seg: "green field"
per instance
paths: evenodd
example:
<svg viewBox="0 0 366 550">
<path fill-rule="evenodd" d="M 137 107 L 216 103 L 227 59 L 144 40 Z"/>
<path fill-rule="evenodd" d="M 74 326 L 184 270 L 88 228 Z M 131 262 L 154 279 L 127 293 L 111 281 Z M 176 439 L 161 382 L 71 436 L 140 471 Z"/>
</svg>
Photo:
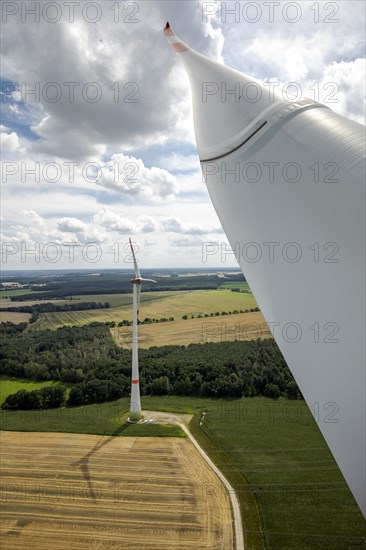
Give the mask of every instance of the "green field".
<svg viewBox="0 0 366 550">
<path fill-rule="evenodd" d="M 248 284 L 246 281 L 242 281 L 234 282 L 236 281 L 232 281 L 228 282 L 224 282 L 221 284 L 220 285 L 219 289 L 224 289 L 239 288 L 242 290 L 246 290 L 250 292 L 251 292 Z"/>
<path fill-rule="evenodd" d="M 30 289 L 21 289 L 17 290 L 6 290 L 0 291 L 0 299 L 3 299 L 18 296 L 25 294 L 31 294 L 42 295 L 43 291 L 34 291 Z"/>
<path fill-rule="evenodd" d="M 164 397 L 141 397 L 145 409 L 196 414 L 190 426 L 195 436 L 234 486 L 241 502 L 247 549 L 333 549 L 338 550 L 363 548 L 366 541 L 366 524 L 311 414 L 303 401 L 289 401 L 281 398 L 277 401 L 264 398 L 244 398 L 237 400 L 215 400 L 168 396 Z M 75 408 L 41 411 L 2 411 L 2 427 L 7 430 L 34 431 L 54 431 L 111 435 L 133 435 L 121 422 L 128 410 L 129 400 L 125 398 L 114 402 Z M 153 425 L 142 426 L 147 436 Z M 203 409 L 206 413 L 201 428 L 199 423 Z"/>
<path fill-rule="evenodd" d="M 258 307 L 252 294 L 243 294 L 228 292 L 224 290 L 195 290 L 193 291 L 159 292 L 153 292 L 141 293 L 140 319 L 147 317 L 154 318 L 173 317 L 180 320 L 183 315 L 194 315 L 237 310 Z M 40 314 L 38 321 L 31 326 L 29 330 L 44 330 L 48 328 L 54 330 L 61 326 L 84 325 L 95 321 L 102 322 L 119 322 L 124 319 L 132 320 L 132 295 L 109 295 L 113 297 L 108 299 L 108 295 L 92 295 L 88 296 L 79 296 L 80 300 L 97 301 L 109 301 L 113 307 L 106 309 Z M 118 305 L 118 303 L 125 303 L 125 305 Z"/>
<path fill-rule="evenodd" d="M 366 524 L 345 482 L 343 477 L 320 432 L 305 402 L 281 400 L 275 401 L 264 398 L 255 398 L 223 403 L 206 416 L 203 424 L 204 430 L 210 438 L 230 458 L 231 466 L 222 466 L 223 471 L 235 474 L 238 470 L 249 481 L 251 490 L 256 496 L 263 521 L 265 544 L 268 548 L 340 549 L 362 548 L 366 541 Z M 245 499 L 247 488 L 244 484 L 241 488 Z M 240 486 L 235 485 L 240 497 Z"/>
<path fill-rule="evenodd" d="M 43 381 L 41 382 L 24 379 L 3 377 L 0 377 L 0 405 L 3 403 L 8 395 L 13 394 L 22 389 L 29 391 L 37 390 L 42 387 L 51 385 L 56 383 L 53 381 Z"/>
</svg>

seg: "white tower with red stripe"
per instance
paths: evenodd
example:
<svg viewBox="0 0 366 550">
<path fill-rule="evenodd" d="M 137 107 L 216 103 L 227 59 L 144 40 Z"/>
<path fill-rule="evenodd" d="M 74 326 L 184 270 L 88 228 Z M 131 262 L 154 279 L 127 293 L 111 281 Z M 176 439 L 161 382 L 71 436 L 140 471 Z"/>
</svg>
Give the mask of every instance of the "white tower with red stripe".
<svg viewBox="0 0 366 550">
<path fill-rule="evenodd" d="M 132 346 L 132 367 L 131 390 L 131 397 L 129 422 L 138 422 L 142 419 L 141 408 L 139 377 L 138 348 L 138 319 L 141 290 L 141 285 L 143 281 L 146 281 L 156 283 L 157 281 L 150 279 L 146 279 L 141 277 L 131 239 L 129 239 L 134 266 L 134 277 L 130 281 L 133 285 L 133 323 Z"/>
<path fill-rule="evenodd" d="M 366 483 L 365 314 L 365 166 L 364 127 L 334 112 L 325 105 L 305 98 L 292 99 L 248 76 L 207 58 L 184 44 L 167 24 L 164 32 L 167 40 L 183 62 L 188 74 L 192 92 L 194 122 L 198 153 L 207 188 L 226 235 L 264 316 L 339 466 L 366 518 Z"/>
</svg>

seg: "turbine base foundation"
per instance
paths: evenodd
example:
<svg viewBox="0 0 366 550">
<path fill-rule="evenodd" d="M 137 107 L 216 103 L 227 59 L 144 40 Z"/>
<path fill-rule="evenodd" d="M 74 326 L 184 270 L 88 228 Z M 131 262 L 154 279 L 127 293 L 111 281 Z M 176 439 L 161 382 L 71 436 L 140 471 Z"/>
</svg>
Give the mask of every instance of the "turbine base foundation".
<svg viewBox="0 0 366 550">
<path fill-rule="evenodd" d="M 140 422 L 143 418 L 141 411 L 133 411 L 135 412 L 131 412 L 127 422 L 132 423 L 136 423 Z"/>
</svg>

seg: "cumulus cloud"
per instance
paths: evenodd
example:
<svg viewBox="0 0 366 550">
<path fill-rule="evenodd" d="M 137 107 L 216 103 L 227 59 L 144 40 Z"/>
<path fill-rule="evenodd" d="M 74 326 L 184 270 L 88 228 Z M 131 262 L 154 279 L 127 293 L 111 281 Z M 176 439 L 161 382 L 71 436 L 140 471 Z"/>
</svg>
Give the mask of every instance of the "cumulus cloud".
<svg viewBox="0 0 366 550">
<path fill-rule="evenodd" d="M 37 239 L 37 241 L 49 238 L 51 233 L 44 218 L 39 215 L 36 211 L 32 210 L 22 210 L 19 212 L 21 223 L 12 226 L 12 229 L 15 233 L 16 238 L 20 241 L 29 241 L 33 239 Z"/>
<path fill-rule="evenodd" d="M 110 162 L 107 164 L 108 170 L 103 171 L 103 176 L 99 184 L 129 196 L 132 199 L 141 199 L 151 201 L 165 200 L 173 197 L 178 192 L 178 185 L 176 177 L 164 169 L 154 166 L 150 168 L 146 167 L 141 159 L 119 153 L 112 155 Z"/>
<path fill-rule="evenodd" d="M 157 227 L 157 224 L 155 220 L 150 216 L 145 215 L 147 216 L 140 216 L 137 220 L 138 232 L 144 233 L 148 233 L 156 231 Z"/>
<path fill-rule="evenodd" d="M 306 0 L 296 3 L 279 2 L 272 6 L 272 17 L 269 3 L 259 5 L 258 12 L 241 9 L 237 16 L 227 16 L 227 21 L 232 24 L 222 25 L 222 11 L 216 13 L 213 18 L 221 22 L 225 38 L 223 53 L 224 60 L 229 65 L 261 80 L 270 78 L 276 79 L 283 85 L 295 81 L 301 88 L 305 97 L 314 98 L 314 88 L 319 84 L 319 92 L 315 99 L 322 102 L 331 90 L 323 87 L 330 82 L 335 82 L 339 90 L 338 103 L 328 105 L 336 111 L 359 122 L 364 115 L 364 103 L 359 101 L 359 96 L 364 90 L 363 73 L 358 71 L 360 62 L 364 55 L 365 43 L 364 27 L 365 23 L 364 5 L 359 1 L 341 2 L 313 2 Z M 351 65 L 346 69 L 343 63 Z M 349 69 L 355 63 L 354 70 Z"/>
<path fill-rule="evenodd" d="M 148 239 L 145 239 L 143 244 L 148 247 L 150 246 L 154 246 L 158 244 L 159 242 L 158 240 L 150 238 L 146 238 Z"/>
<path fill-rule="evenodd" d="M 5 131 L 1 131 L 0 136 L 0 146 L 3 154 L 7 152 L 11 152 L 9 153 L 15 152 L 20 150 L 20 145 L 19 138 L 16 132 L 12 132 L 8 133 Z M 5 127 L 2 128 L 6 129 Z"/>
<path fill-rule="evenodd" d="M 111 211 L 106 208 L 102 208 L 98 213 L 94 215 L 93 219 L 94 223 L 106 228 L 108 230 L 115 231 L 122 234 L 130 234 L 134 232 L 134 226 L 132 222 L 128 219 L 117 214 Z"/>
<path fill-rule="evenodd" d="M 202 240 L 197 237 L 171 237 L 169 240 L 171 245 L 174 247 L 194 247 L 201 246 L 202 244 Z"/>
<path fill-rule="evenodd" d="M 211 28 L 210 22 L 202 23 L 199 5 L 192 2 L 174 2 L 174 6 L 166 2 L 135 3 L 137 13 L 128 20 L 126 11 L 112 12 L 110 4 L 100 3 L 100 20 L 92 24 L 82 15 L 81 8 L 75 10 L 75 21 L 70 23 L 65 5 L 60 21 L 52 25 L 43 18 L 36 24 L 21 24 L 19 16 L 9 17 L 4 27 L 3 48 L 3 66 L 6 77 L 20 84 L 26 84 L 26 89 L 37 88 L 37 94 L 27 93 L 27 101 L 43 108 L 33 129 L 42 139 L 34 144 L 35 150 L 69 159 L 88 158 L 100 153 L 106 144 L 130 150 L 143 140 L 145 144 L 162 143 L 167 140 L 170 130 L 179 124 L 183 105 L 190 106 L 187 81 L 184 96 L 171 75 L 171 68 L 178 63 L 165 41 L 162 31 L 165 21 L 171 17 L 180 25 L 188 40 L 194 38 L 203 52 L 215 57 L 219 56 L 223 41 L 221 30 Z M 13 100 L 19 101 L 19 90 L 13 93 Z M 14 42 L 13 37 L 21 34 L 21 39 Z M 181 111 L 175 110 L 179 102 Z"/>
<path fill-rule="evenodd" d="M 156 231 L 159 226 L 152 216 L 147 215 L 139 216 L 133 221 L 126 217 L 116 213 L 104 207 L 94 215 L 93 220 L 94 223 L 110 231 L 114 231 L 120 234 L 148 233 Z"/>
<path fill-rule="evenodd" d="M 71 234 L 78 242 L 83 243 L 91 242 L 102 243 L 105 239 L 104 235 L 99 232 L 93 225 L 87 224 L 76 218 L 71 218 L 63 217 L 57 221 L 57 229 L 63 233 Z"/>
<path fill-rule="evenodd" d="M 328 94 L 333 91 L 329 84 L 335 83 L 336 87 L 333 95 L 334 103 L 330 107 L 337 112 L 346 116 L 350 116 L 355 120 L 363 124 L 365 123 L 365 97 L 364 90 L 366 79 L 365 68 L 366 66 L 365 59 L 358 58 L 353 61 L 345 62 L 346 61 L 335 62 L 326 67 L 323 78 L 320 83 L 320 88 L 324 90 L 328 84 Z"/>
<path fill-rule="evenodd" d="M 218 233 L 222 231 L 220 227 L 206 227 L 196 224 L 190 224 L 184 223 L 175 217 L 167 217 L 162 219 L 162 225 L 163 231 L 169 232 L 180 233 L 190 235 L 203 235 L 211 233 Z"/>
<path fill-rule="evenodd" d="M 29 223 L 39 227 L 44 228 L 46 225 L 45 221 L 38 213 L 33 210 L 21 210 L 20 213 L 23 216 L 29 221 Z"/>
<path fill-rule="evenodd" d="M 86 224 L 82 222 L 82 221 L 75 218 L 67 218 L 65 217 L 58 220 L 57 224 L 59 229 L 64 232 L 69 232 L 73 233 L 77 232 L 84 231 L 86 227 Z"/>
</svg>

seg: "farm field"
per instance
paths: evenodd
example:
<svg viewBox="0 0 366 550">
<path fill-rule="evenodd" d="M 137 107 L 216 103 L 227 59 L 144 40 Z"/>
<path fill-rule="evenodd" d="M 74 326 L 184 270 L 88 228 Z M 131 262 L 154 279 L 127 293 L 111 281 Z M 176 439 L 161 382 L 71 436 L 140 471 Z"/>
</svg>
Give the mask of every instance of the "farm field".
<svg viewBox="0 0 366 550">
<path fill-rule="evenodd" d="M 73 300 L 77 300 L 81 302 L 85 302 L 92 301 L 104 303 L 109 302 L 111 308 L 130 306 L 132 303 L 132 292 L 125 294 L 102 294 L 84 295 L 72 296 Z M 148 301 L 155 300 L 159 300 L 173 295 L 176 293 L 173 291 L 161 291 L 157 292 L 142 292 L 141 297 L 141 303 Z"/>
<path fill-rule="evenodd" d="M 263 536 L 266 548 L 273 549 L 340 550 L 362 548 L 366 540 L 366 523 L 319 429 L 320 424 L 329 420 L 327 415 L 331 410 L 332 420 L 341 420 L 341 412 L 334 403 L 314 404 L 313 415 L 304 401 L 293 401 L 282 398 L 275 400 L 263 398 L 221 402 L 212 412 L 207 414 L 203 423 L 203 430 L 222 452 L 217 454 L 223 472 L 230 480 L 230 472 L 237 479 L 236 487 L 246 492 L 245 486 L 241 485 L 238 470 L 249 481 L 251 491 L 255 495 L 263 522 Z M 227 464 L 222 454 L 229 456 L 231 464 Z"/>
<path fill-rule="evenodd" d="M 127 438 L 55 433 L 33 433 L 1 432 L 3 450 L 1 455 L 3 492 L 2 499 L 2 546 L 8 550 L 29 548 L 63 550 L 111 548 L 128 549 L 187 549 L 227 550 L 233 547 L 230 502 L 224 489 L 212 491 L 210 487 L 218 487 L 218 480 L 188 438 Z"/>
<path fill-rule="evenodd" d="M 132 305 L 132 293 L 127 294 L 104 294 L 71 296 L 73 298 L 63 299 L 52 299 L 36 300 L 12 301 L 4 298 L 0 300 L 0 309 L 12 307 L 18 307 L 31 306 L 36 304 L 53 303 L 57 305 L 72 304 L 86 302 L 109 303 L 111 308 Z M 168 292 L 163 291 L 158 293 L 155 292 L 142 294 L 141 302 L 164 298 L 172 295 L 172 291 Z"/>
<path fill-rule="evenodd" d="M 22 389 L 29 391 L 37 390 L 42 387 L 51 385 L 56 383 L 53 381 L 45 381 L 41 382 L 30 380 L 15 378 L 8 379 L 10 378 L 0 377 L 0 405 L 4 402 L 7 396 L 16 392 Z"/>
<path fill-rule="evenodd" d="M 60 327 L 65 326 L 79 326 L 95 322 L 111 322 L 121 318 L 114 312 L 117 310 L 105 309 L 98 309 L 96 310 L 61 312 L 41 313 L 37 321 L 28 327 L 30 331 L 55 330 Z"/>
<path fill-rule="evenodd" d="M 242 281 L 234 282 L 236 281 L 232 281 L 228 282 L 224 282 L 221 284 L 220 285 L 219 289 L 224 289 L 239 288 L 242 290 L 246 290 L 250 292 L 251 292 L 248 284 L 246 281 Z"/>
<path fill-rule="evenodd" d="M 258 306 L 252 294 L 241 294 L 223 290 L 194 290 L 192 291 L 160 292 L 151 292 L 141 293 L 140 319 L 148 317 L 152 318 L 173 317 L 180 320 L 183 315 L 194 315 L 243 309 L 251 309 Z M 49 328 L 53 330 L 64 325 L 69 326 L 87 324 L 94 321 L 105 322 L 119 322 L 124 319 L 132 320 L 132 294 L 130 295 L 118 295 L 121 302 L 125 301 L 126 305 L 112 307 L 107 309 L 40 314 L 38 321 L 32 325 L 29 330 L 43 330 Z M 87 297 L 89 301 L 110 301 L 107 295 L 91 295 Z M 82 301 L 86 300 L 87 296 L 79 296 Z M 115 305 L 117 301 L 116 295 L 112 299 Z"/>
<path fill-rule="evenodd" d="M 282 398 L 275 400 L 257 397 L 232 400 L 219 400 L 170 396 L 142 396 L 142 409 L 194 414 L 190 429 L 194 436 L 234 487 L 241 504 L 244 530 L 246 538 L 246 549 L 256 549 L 343 550 L 363 548 L 366 538 L 366 524 L 322 436 L 318 426 L 329 412 L 320 405 L 314 411 L 317 423 L 304 401 L 293 401 Z M 128 410 L 130 399 L 124 398 L 117 401 L 74 408 L 39 411 L 1 411 L 3 430 L 89 433 L 109 435 L 130 435 L 121 429 L 121 420 Z M 202 410 L 207 413 L 200 427 Z M 147 425 L 145 435 L 155 425 Z"/>
<path fill-rule="evenodd" d="M 25 294 L 30 294 L 41 295 L 43 291 L 36 291 L 29 289 L 20 289 L 18 290 L 4 290 L 0 292 L 0 298 L 1 300 L 7 298 L 19 296 Z"/>
<path fill-rule="evenodd" d="M 0 308 L 0 323 L 11 322 L 15 324 L 18 324 L 24 322 L 28 322 L 31 316 L 31 314 L 30 313 L 18 312 L 14 312 L 2 311 Z"/>
<path fill-rule="evenodd" d="M 272 337 L 268 326 L 261 312 L 251 312 L 253 313 L 235 314 L 215 317 L 190 319 L 184 320 L 180 319 L 172 322 L 139 325 L 139 347 L 148 348 L 152 346 L 175 345 L 187 345 L 193 343 L 220 342 L 239 340 L 249 340 L 259 338 L 268 338 Z M 132 348 L 132 327 L 117 327 L 110 329 L 113 337 L 118 345 L 125 348 Z"/>
</svg>

